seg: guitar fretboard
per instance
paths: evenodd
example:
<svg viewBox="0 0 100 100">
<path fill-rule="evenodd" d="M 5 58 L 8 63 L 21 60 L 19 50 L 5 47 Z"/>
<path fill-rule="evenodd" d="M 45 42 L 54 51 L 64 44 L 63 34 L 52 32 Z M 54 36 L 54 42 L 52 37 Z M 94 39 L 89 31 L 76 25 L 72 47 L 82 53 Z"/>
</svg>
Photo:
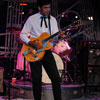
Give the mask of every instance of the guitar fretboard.
<svg viewBox="0 0 100 100">
<path fill-rule="evenodd" d="M 45 42 L 46 42 L 53 38 L 59 34 L 59 32 L 56 33 L 47 38 L 42 41 Z"/>
<path fill-rule="evenodd" d="M 47 38 L 43 40 L 42 41 L 42 42 L 46 42 L 53 38 L 59 34 L 59 32 L 56 33 Z M 61 30 L 63 31 L 67 29 L 68 27 L 69 26 L 65 27 Z"/>
</svg>

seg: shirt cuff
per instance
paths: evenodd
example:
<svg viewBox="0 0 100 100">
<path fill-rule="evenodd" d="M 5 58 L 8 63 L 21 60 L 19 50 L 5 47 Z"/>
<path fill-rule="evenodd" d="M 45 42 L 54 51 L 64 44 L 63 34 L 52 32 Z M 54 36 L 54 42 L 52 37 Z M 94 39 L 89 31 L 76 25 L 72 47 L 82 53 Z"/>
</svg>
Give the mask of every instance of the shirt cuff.
<svg viewBox="0 0 100 100">
<path fill-rule="evenodd" d="M 30 40 L 28 39 L 24 42 L 28 45 Z"/>
</svg>

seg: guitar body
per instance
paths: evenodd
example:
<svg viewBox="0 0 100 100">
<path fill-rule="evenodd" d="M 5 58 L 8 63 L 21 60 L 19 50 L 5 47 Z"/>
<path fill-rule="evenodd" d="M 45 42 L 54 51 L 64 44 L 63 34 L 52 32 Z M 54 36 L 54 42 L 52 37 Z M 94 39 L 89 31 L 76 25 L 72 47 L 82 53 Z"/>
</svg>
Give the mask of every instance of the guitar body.
<svg viewBox="0 0 100 100">
<path fill-rule="evenodd" d="M 42 41 L 50 36 L 49 34 L 45 32 L 46 33 L 42 33 L 39 38 L 30 38 L 31 41 L 37 41 L 41 44 L 39 45 L 43 45 L 43 48 L 39 49 L 35 50 L 37 49 L 31 47 L 31 46 L 24 44 L 23 44 L 22 49 L 23 57 L 24 55 L 25 59 L 31 62 L 33 62 L 40 61 L 43 57 L 45 53 L 45 50 L 48 50 L 53 48 L 53 45 L 49 42 L 52 42 L 50 40 L 46 42 L 44 42 Z"/>
</svg>

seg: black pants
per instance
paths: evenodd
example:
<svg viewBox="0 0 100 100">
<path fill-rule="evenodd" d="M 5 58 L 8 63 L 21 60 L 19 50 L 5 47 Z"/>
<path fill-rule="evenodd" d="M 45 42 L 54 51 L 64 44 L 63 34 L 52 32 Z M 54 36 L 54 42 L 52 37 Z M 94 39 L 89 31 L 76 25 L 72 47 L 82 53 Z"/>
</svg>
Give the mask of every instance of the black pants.
<svg viewBox="0 0 100 100">
<path fill-rule="evenodd" d="M 35 100 L 41 100 L 41 86 L 42 72 L 42 66 L 43 64 L 44 68 L 46 71 L 48 75 L 52 82 L 52 86 L 53 90 L 54 100 L 61 100 L 61 95 L 60 80 L 59 73 L 58 72 L 54 58 L 51 52 L 52 51 L 46 51 L 46 52 L 42 60 L 37 62 L 31 63 L 33 62 L 30 63 L 31 67 L 32 78 L 33 92 Z"/>
</svg>

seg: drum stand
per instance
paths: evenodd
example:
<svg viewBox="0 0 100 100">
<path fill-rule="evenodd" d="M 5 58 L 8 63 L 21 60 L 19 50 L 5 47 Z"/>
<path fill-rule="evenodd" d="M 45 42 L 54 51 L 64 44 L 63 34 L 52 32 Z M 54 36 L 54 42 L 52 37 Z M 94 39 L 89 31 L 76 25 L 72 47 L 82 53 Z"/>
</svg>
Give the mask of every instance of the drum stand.
<svg viewBox="0 0 100 100">
<path fill-rule="evenodd" d="M 67 70 L 67 61 L 69 61 L 70 60 L 68 56 L 67 55 L 65 59 L 64 57 L 64 71 L 62 75 L 62 83 L 66 83 L 73 82 L 73 80 L 70 74 Z"/>
</svg>

